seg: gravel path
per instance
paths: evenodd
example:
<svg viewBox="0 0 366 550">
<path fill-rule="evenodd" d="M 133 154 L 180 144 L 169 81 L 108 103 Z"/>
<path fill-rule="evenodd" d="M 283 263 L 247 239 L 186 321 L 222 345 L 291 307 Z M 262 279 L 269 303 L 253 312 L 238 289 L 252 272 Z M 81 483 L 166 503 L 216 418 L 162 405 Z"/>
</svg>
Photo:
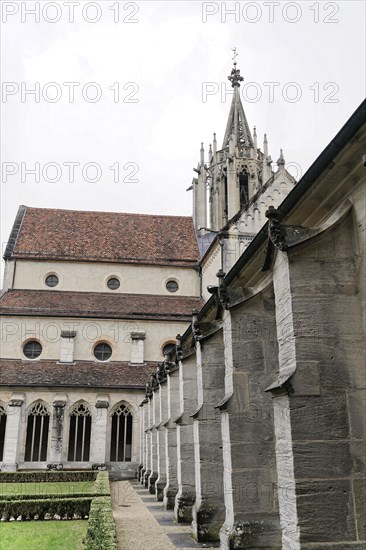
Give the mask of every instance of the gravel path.
<svg viewBox="0 0 366 550">
<path fill-rule="evenodd" d="M 191 536 L 191 525 L 174 524 L 173 512 L 164 510 L 161 503 L 156 501 L 154 496 L 136 482 L 125 481 L 111 482 L 113 511 L 117 529 L 118 550 L 176 550 L 187 550 L 204 548 L 208 549 L 213 547 L 195 542 Z"/>
</svg>

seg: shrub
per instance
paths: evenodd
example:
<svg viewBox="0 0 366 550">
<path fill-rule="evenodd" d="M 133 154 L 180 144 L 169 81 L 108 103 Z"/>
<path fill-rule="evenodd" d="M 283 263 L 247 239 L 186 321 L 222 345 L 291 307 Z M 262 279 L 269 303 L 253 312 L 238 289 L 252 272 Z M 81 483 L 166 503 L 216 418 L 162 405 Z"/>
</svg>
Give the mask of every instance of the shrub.
<svg viewBox="0 0 366 550">
<path fill-rule="evenodd" d="M 109 475 L 107 471 L 100 471 L 97 475 L 94 485 L 94 492 L 101 496 L 104 495 L 110 495 Z"/>
<path fill-rule="evenodd" d="M 116 550 L 116 531 L 115 524 L 112 512 L 112 502 L 110 497 L 103 496 L 105 497 L 95 497 L 93 500 L 90 508 L 88 526 L 86 538 L 84 542 L 86 550 Z"/>
<path fill-rule="evenodd" d="M 16 472 L 0 472 L 0 483 L 5 482 L 21 483 L 24 482 L 64 482 L 91 481 L 95 481 L 97 476 L 98 472 L 89 470 L 81 471 L 38 471 Z"/>
<path fill-rule="evenodd" d="M 0 502 L 6 501 L 21 500 L 32 500 L 37 501 L 35 500 L 51 499 L 53 500 L 58 499 L 73 499 L 85 497 L 89 497 L 91 500 L 94 496 L 93 493 L 85 493 L 76 493 L 64 494 L 60 495 L 60 493 L 51 493 L 29 494 L 31 493 L 25 494 L 12 494 L 0 495 Z"/>
<path fill-rule="evenodd" d="M 12 515 L 15 518 L 22 515 L 23 519 L 34 519 L 34 515 L 39 517 L 36 519 L 43 519 L 47 513 L 51 516 L 56 514 L 62 517 L 67 516 L 72 517 L 74 514 L 81 519 L 88 515 L 93 497 L 80 497 L 78 498 L 32 499 L 12 500 L 0 500 L 0 516 L 5 519 L 9 519 Z"/>
</svg>

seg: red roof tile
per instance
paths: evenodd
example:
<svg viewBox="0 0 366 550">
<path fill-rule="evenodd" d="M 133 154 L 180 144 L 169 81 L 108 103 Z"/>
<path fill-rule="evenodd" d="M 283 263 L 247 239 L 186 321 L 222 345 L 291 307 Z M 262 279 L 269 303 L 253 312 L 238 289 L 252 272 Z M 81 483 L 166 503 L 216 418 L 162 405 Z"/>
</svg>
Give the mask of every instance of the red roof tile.
<svg viewBox="0 0 366 550">
<path fill-rule="evenodd" d="M 202 305 L 200 298 L 179 296 L 169 296 L 134 294 L 122 294 L 86 292 L 71 292 L 36 290 L 8 290 L 0 299 L 0 315 L 30 315 L 60 317 L 80 317 L 103 318 L 168 320 L 191 321 L 191 314 L 193 309 L 200 309 Z"/>
<path fill-rule="evenodd" d="M 150 374 L 156 371 L 157 363 L 149 363 L 142 365 L 131 365 L 125 362 L 112 362 L 104 363 L 79 361 L 72 364 L 61 364 L 54 361 L 34 361 L 6 359 L 0 359 L 0 386 L 44 386 L 110 388 L 121 388 L 140 389 L 144 388 Z"/>
<path fill-rule="evenodd" d="M 192 266 L 200 259 L 193 224 L 192 217 L 132 214 L 105 212 L 93 212 L 20 207 L 9 239 L 5 257 L 56 260 L 73 260 L 107 262 L 161 264 L 185 266 Z"/>
</svg>

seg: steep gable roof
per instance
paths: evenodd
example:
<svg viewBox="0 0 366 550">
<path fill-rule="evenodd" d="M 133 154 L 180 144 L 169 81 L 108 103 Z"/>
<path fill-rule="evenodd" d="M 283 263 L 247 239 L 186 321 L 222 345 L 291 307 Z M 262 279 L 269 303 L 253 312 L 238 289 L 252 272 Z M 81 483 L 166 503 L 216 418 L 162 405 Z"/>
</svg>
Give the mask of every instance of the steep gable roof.
<svg viewBox="0 0 366 550">
<path fill-rule="evenodd" d="M 14 258 L 48 260 L 114 262 L 185 266 L 194 266 L 199 259 L 199 253 L 192 218 L 184 216 L 171 216 L 81 211 L 35 208 L 20 206 L 5 253 L 5 258 Z"/>
</svg>

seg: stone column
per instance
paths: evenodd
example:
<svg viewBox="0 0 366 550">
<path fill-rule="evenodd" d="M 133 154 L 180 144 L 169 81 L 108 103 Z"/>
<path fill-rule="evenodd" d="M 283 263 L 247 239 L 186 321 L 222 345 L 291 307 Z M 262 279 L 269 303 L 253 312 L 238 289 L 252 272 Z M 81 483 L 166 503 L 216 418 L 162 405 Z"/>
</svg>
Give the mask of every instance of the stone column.
<svg viewBox="0 0 366 550">
<path fill-rule="evenodd" d="M 342 222 L 315 238 L 285 252 L 278 250 L 274 271 L 274 286 L 276 301 L 277 334 L 279 349 L 279 376 L 268 389 L 273 395 L 276 436 L 276 456 L 278 472 L 278 495 L 283 532 L 282 545 L 283 550 L 309 548 L 324 550 L 331 548 L 354 549 L 364 546 L 366 538 L 365 469 L 365 381 L 366 377 L 365 336 L 354 258 L 355 254 L 352 216 L 348 215 Z"/>
<path fill-rule="evenodd" d="M 178 523 L 192 521 L 192 507 L 196 498 L 195 489 L 195 467 L 193 437 L 193 421 L 191 416 L 197 408 L 197 393 L 196 360 L 195 351 L 179 362 L 180 390 L 180 412 L 179 416 L 175 421 L 177 425 L 177 468 L 178 490 L 175 499 L 174 513 L 175 519 Z"/>
<path fill-rule="evenodd" d="M 65 394 L 56 394 L 53 403 L 53 410 L 51 422 L 51 441 L 49 453 L 49 462 L 56 467 L 62 468 L 63 435 L 64 427 L 64 413 L 67 397 Z"/>
<path fill-rule="evenodd" d="M 140 405 L 139 411 L 140 417 L 140 462 L 138 470 L 138 479 L 142 485 L 144 474 L 146 470 L 146 426 L 146 411 L 147 399 L 145 398 Z"/>
<path fill-rule="evenodd" d="M 12 398 L 8 404 L 7 411 L 7 421 L 5 435 L 2 471 L 12 472 L 10 471 L 16 471 L 18 467 L 20 433 L 22 425 L 25 426 L 24 422 L 22 422 L 23 406 L 25 398 L 24 394 L 13 394 Z"/>
<path fill-rule="evenodd" d="M 225 510 L 223 488 L 223 460 L 221 434 L 221 422 L 220 413 L 214 406 L 224 398 L 224 374 L 225 368 L 222 329 L 214 334 L 196 342 L 198 397 L 198 408 L 193 416 L 193 422 L 195 457 L 195 477 L 196 499 L 193 509 L 193 519 L 192 526 L 194 538 L 201 542 L 214 542 L 219 540 L 219 532 L 225 518 Z"/>
<path fill-rule="evenodd" d="M 107 395 L 99 395 L 96 400 L 95 407 L 95 416 L 92 421 L 91 444 L 91 448 L 90 461 L 93 463 L 104 466 L 108 460 L 106 456 L 107 451 L 106 447 L 108 418 L 109 396 Z"/>
<path fill-rule="evenodd" d="M 225 522 L 220 531 L 221 548 L 224 550 L 266 548 L 273 550 L 281 548 L 281 532 L 277 505 L 276 490 L 275 437 L 273 423 L 273 407 L 265 392 L 267 384 L 278 368 L 278 355 L 275 331 L 274 299 L 272 289 L 268 289 L 224 312 L 225 370 L 225 397 L 219 407 L 221 411 L 221 426 L 223 447 L 224 473 Z"/>
<path fill-rule="evenodd" d="M 157 390 L 156 386 L 152 393 L 151 404 L 151 425 L 150 429 L 151 435 L 151 449 L 150 474 L 148 480 L 148 489 L 151 494 L 155 494 L 155 484 L 158 477 L 158 431 L 156 426 L 156 422 L 158 415 L 159 396 Z"/>
<path fill-rule="evenodd" d="M 179 409 L 180 405 L 179 400 L 179 368 L 175 367 L 174 369 L 170 369 L 167 379 L 168 403 L 168 420 L 165 425 L 166 429 L 166 444 L 167 482 L 164 490 L 163 503 L 165 509 L 174 509 L 175 497 L 178 491 L 177 470 L 177 425 L 173 422 L 179 416 Z"/>
<path fill-rule="evenodd" d="M 157 451 L 158 457 L 158 477 L 155 483 L 155 493 L 158 501 L 163 501 L 163 492 L 167 482 L 166 473 L 166 431 L 165 424 L 167 420 L 167 384 L 165 379 L 160 382 L 158 392 L 157 390 L 158 406 L 158 411 L 159 415 L 157 421 L 157 433 L 158 447 Z"/>
<path fill-rule="evenodd" d="M 151 417 L 151 396 L 147 396 L 147 402 L 144 406 L 145 412 L 145 437 L 146 445 L 145 449 L 146 455 L 145 454 L 146 467 L 145 471 L 142 477 L 142 484 L 148 489 L 148 482 L 151 471 L 151 448 L 152 444 L 151 435 L 151 431 L 150 429 L 152 424 Z"/>
</svg>

